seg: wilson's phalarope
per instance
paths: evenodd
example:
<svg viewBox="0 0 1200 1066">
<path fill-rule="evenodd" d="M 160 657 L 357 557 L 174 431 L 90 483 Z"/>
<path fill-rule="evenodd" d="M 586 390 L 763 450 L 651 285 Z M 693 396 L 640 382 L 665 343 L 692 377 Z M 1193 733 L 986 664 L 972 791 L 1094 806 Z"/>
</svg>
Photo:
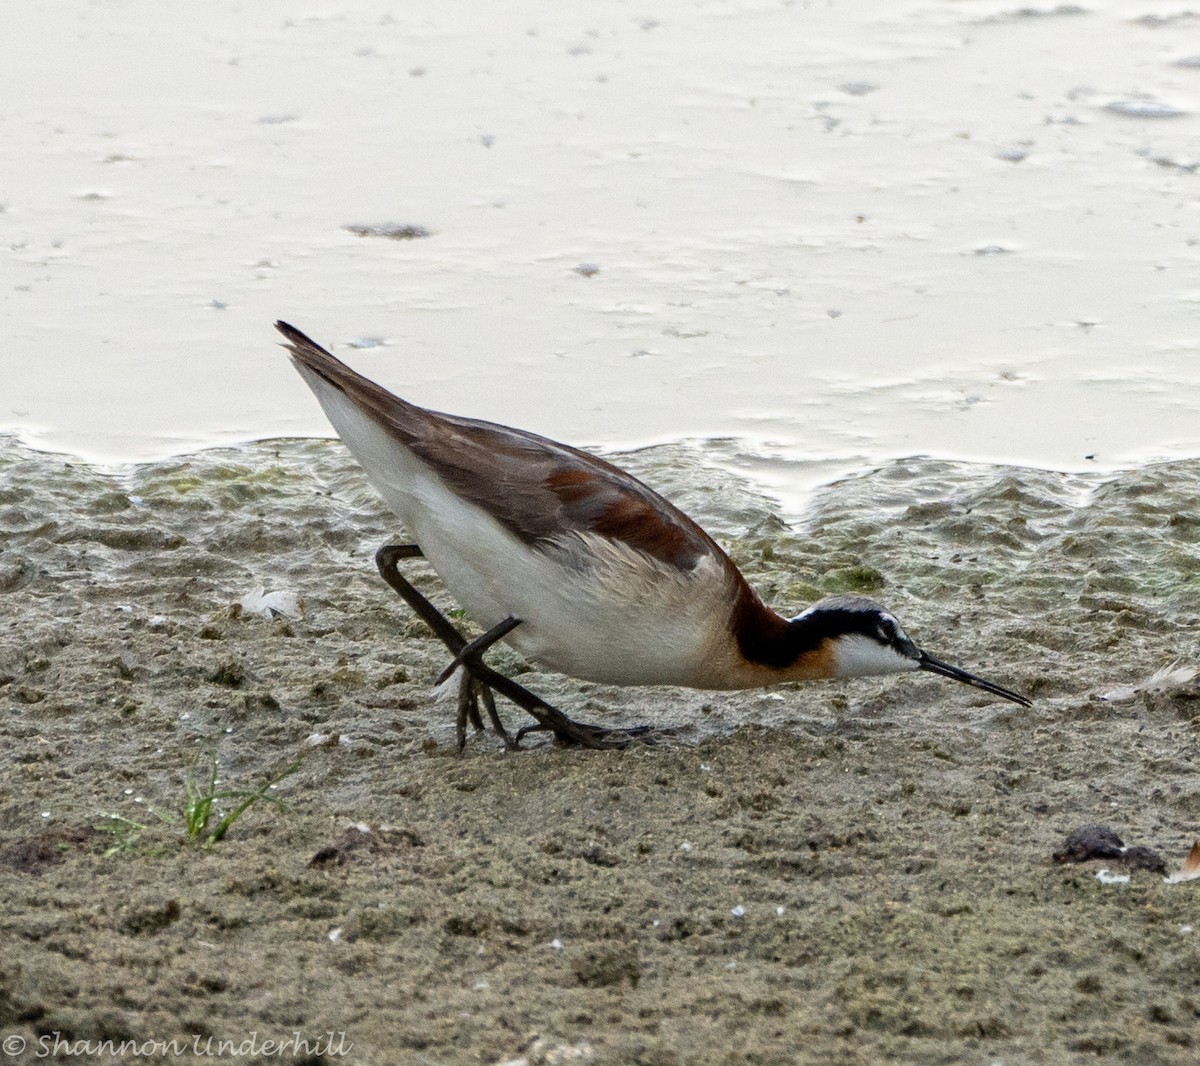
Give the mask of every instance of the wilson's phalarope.
<svg viewBox="0 0 1200 1066">
<path fill-rule="evenodd" d="M 637 730 L 609 730 L 576 722 L 484 663 L 481 655 L 500 638 L 542 666 L 582 679 L 623 685 L 669 685 L 708 689 L 743 689 L 790 681 L 929 671 L 1029 707 L 1029 699 L 931 656 L 916 645 L 887 610 L 865 597 L 839 596 L 824 600 L 788 620 L 764 604 L 720 546 L 689 517 L 624 470 L 577 449 L 515 428 L 431 411 L 408 403 L 355 372 L 293 327 L 278 321 L 294 364 L 315 394 L 335 429 L 416 543 L 381 547 L 375 558 L 382 576 L 447 645 L 455 657 L 439 681 L 459 668 L 458 743 L 464 746 L 467 721 L 481 729 L 480 700 L 495 730 L 511 748 L 530 730 L 549 729 L 562 741 L 597 747 L 622 746 Z M 398 560 L 423 555 L 472 619 L 486 631 L 470 642 L 398 571 Z M 495 712 L 493 688 L 538 720 L 511 739 Z"/>
</svg>

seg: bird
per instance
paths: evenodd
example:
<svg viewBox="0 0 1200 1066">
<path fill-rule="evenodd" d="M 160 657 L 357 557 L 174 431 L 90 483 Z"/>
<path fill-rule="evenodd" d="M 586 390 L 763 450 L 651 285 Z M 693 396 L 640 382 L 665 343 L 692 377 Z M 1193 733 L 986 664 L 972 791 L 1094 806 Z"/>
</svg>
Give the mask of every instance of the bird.
<svg viewBox="0 0 1200 1066">
<path fill-rule="evenodd" d="M 355 371 L 292 325 L 278 321 L 285 348 L 343 442 L 414 542 L 385 545 L 375 554 L 379 572 L 448 647 L 453 657 L 438 682 L 458 677 L 457 740 L 462 751 L 468 722 L 482 730 L 481 701 L 495 733 L 512 749 L 530 732 L 549 730 L 560 743 L 597 747 L 624 747 L 632 738 L 654 733 L 649 726 L 613 729 L 577 722 L 484 662 L 484 653 L 501 639 L 532 663 L 581 680 L 632 686 L 678 686 L 710 690 L 754 689 L 780 683 L 926 671 L 1028 707 L 1028 698 L 944 661 L 921 649 L 886 608 L 866 597 L 841 595 L 825 598 L 793 617 L 784 617 L 765 603 L 724 550 L 695 521 L 636 477 L 602 458 L 525 430 L 424 408 L 400 398 Z M 483 634 L 470 641 L 399 572 L 399 561 L 422 556 Z M 494 708 L 493 688 L 530 714 L 536 722 L 510 736 Z"/>
</svg>

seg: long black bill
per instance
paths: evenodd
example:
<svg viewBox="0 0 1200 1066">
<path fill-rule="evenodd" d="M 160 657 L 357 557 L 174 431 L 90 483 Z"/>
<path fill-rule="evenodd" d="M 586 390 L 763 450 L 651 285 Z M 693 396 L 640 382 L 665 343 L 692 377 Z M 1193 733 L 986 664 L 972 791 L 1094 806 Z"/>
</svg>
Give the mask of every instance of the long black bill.
<svg viewBox="0 0 1200 1066">
<path fill-rule="evenodd" d="M 971 674 L 966 671 L 937 659 L 921 650 L 918 660 L 918 668 L 944 676 L 980 689 L 1027 707 L 1032 705 L 1032 701 L 1012 691 Z"/>
</svg>

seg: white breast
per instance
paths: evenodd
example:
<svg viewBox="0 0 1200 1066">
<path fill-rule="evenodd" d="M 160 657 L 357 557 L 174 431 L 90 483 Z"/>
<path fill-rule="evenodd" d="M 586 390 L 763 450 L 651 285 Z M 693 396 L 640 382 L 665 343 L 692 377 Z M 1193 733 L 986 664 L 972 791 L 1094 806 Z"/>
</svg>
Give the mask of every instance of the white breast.
<svg viewBox="0 0 1200 1066">
<path fill-rule="evenodd" d="M 693 572 L 678 571 L 622 544 L 592 535 L 569 534 L 539 549 L 519 541 L 487 516 L 477 513 L 465 537 L 441 522 L 442 514 L 425 516 L 425 553 L 452 593 L 485 628 L 511 615 L 523 621 L 507 640 L 521 653 L 545 666 L 579 678 L 621 684 L 698 684 L 724 601 L 713 593 L 722 590 L 721 575 L 707 559 Z"/>
</svg>

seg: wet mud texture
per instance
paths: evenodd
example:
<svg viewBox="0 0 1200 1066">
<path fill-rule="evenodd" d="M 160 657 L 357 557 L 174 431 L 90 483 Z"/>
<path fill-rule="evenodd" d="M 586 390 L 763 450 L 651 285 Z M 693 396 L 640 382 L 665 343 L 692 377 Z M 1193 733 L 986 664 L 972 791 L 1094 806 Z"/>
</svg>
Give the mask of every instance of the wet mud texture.
<svg viewBox="0 0 1200 1066">
<path fill-rule="evenodd" d="M 373 549 L 401 535 L 338 444 L 279 441 L 113 472 L 3 444 L 0 474 L 0 1033 L 29 1041 L 13 1062 L 33 1062 L 44 1040 L 343 1037 L 350 1054 L 307 1059 L 372 1063 L 594 1062 L 599 1064 L 1076 1062 L 1193 1063 L 1200 1057 L 1200 887 L 1135 869 L 1128 883 L 1101 884 L 1097 861 L 1062 866 L 1050 857 L 1074 828 L 1100 824 L 1177 862 L 1200 824 L 1196 761 L 1200 691 L 1193 682 L 1146 682 L 1157 668 L 1198 662 L 1200 464 L 1172 464 L 1101 479 L 912 459 L 830 486 L 791 529 L 701 446 L 656 449 L 619 457 L 714 531 L 771 601 L 790 611 L 829 591 L 857 591 L 881 598 L 930 651 L 1035 697 L 1029 711 L 934 677 L 905 677 L 729 694 L 605 688 L 536 672 L 503 649 L 490 660 L 574 716 L 607 725 L 653 723 L 673 730 L 661 743 L 613 753 L 534 747 L 506 755 L 492 737 L 473 736 L 462 758 L 453 751 L 453 704 L 435 704 L 429 687 L 447 657 L 374 573 Z M 303 764 L 208 849 L 188 842 L 180 812 L 215 755 L 223 790 L 253 789 L 303 752 Z M 300 597 L 300 617 L 260 617 L 235 605 L 258 586 Z M 449 610 L 435 577 L 417 565 L 417 584 Z"/>
</svg>

